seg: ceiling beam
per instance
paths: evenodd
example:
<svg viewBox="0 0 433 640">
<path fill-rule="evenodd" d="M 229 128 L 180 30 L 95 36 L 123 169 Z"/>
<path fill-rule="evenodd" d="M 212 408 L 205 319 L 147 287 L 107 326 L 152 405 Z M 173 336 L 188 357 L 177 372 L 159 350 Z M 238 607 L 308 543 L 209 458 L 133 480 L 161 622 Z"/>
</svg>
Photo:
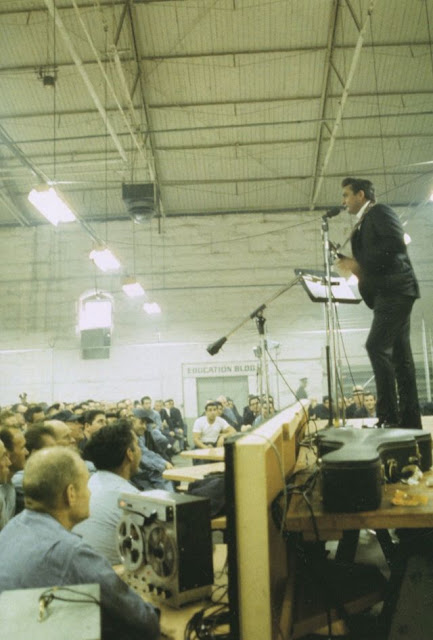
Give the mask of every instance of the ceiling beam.
<svg viewBox="0 0 433 640">
<path fill-rule="evenodd" d="M 356 45 L 354 49 L 350 67 L 347 75 L 336 115 L 333 121 L 332 131 L 325 155 L 319 171 L 315 177 L 315 186 L 311 201 L 311 209 L 315 207 L 327 169 L 328 164 L 331 158 L 341 122 L 343 121 L 344 110 L 349 96 L 349 90 L 359 62 L 361 52 L 364 42 L 364 37 L 370 22 L 374 6 L 376 0 L 369 0 L 367 16 L 358 37 Z"/>
<path fill-rule="evenodd" d="M 271 146 L 297 144 L 307 144 L 315 141 L 314 137 L 309 138 L 289 139 L 259 140 L 242 142 L 236 141 L 223 142 L 219 143 L 175 145 L 157 145 L 154 151 L 189 151 L 237 147 L 239 148 L 255 146 Z M 376 135 L 369 134 L 361 135 L 340 136 L 338 141 L 344 141 L 348 142 L 353 141 L 381 140 L 420 139 L 428 139 L 433 137 L 433 133 L 417 132 L 403 134 L 397 133 L 392 134 Z M 70 142 L 76 140 L 84 140 L 103 139 L 109 136 L 107 134 L 88 134 L 90 135 L 76 136 L 56 137 L 56 142 Z M 74 158 L 70 161 L 73 163 L 76 157 L 92 155 L 99 152 L 92 151 L 57 153 L 57 158 Z M 16 140 L 16 144 L 25 145 L 53 143 L 53 137 L 48 138 L 30 139 L 22 139 Z M 323 140 L 329 139 L 329 135 L 324 132 Z M 36 154 L 33 158 L 46 158 L 46 153 L 43 157 Z M 109 153 L 109 163 L 115 161 Z M 120 136 L 129 136 L 129 133 L 117 134 Z M 0 145 L 3 144 L 0 138 Z M 31 157 L 28 153 L 26 157 Z M 100 153 L 104 153 L 105 159 L 105 151 Z"/>
<path fill-rule="evenodd" d="M 327 43 L 326 58 L 324 66 L 324 72 L 322 80 L 322 89 L 320 98 L 319 113 L 320 121 L 317 126 L 317 130 L 315 144 L 315 149 L 313 161 L 312 172 L 313 181 L 312 181 L 310 198 L 313 199 L 317 181 L 322 143 L 322 135 L 324 130 L 325 124 L 324 118 L 326 111 L 328 92 L 330 81 L 330 75 L 333 63 L 333 55 L 340 2 L 340 0 L 333 0 L 333 4 L 328 29 L 328 38 Z"/>
<path fill-rule="evenodd" d="M 307 95 L 295 97 L 258 98 L 243 100 L 234 100 L 184 103 L 148 104 L 148 110 L 183 109 L 209 106 L 252 105 L 298 102 L 305 102 L 309 101 L 320 100 L 321 95 Z M 1 121 L 12 120 L 17 121 L 21 119 L 42 118 L 52 118 L 52 111 L 40 111 L 36 112 L 13 112 L 2 114 Z M 429 96 L 433 95 L 433 89 L 419 89 L 421 90 L 401 91 L 384 91 L 380 93 L 379 98 L 392 97 Z M 65 109 L 56 111 L 57 117 L 70 116 L 89 116 L 96 113 L 96 109 Z M 370 92 L 355 92 L 350 94 L 352 98 L 359 99 L 367 98 L 368 99 L 373 98 L 377 99 L 377 94 Z M 329 94 L 328 99 L 337 100 L 341 98 L 341 94 Z M 106 108 L 107 114 L 114 114 L 118 113 L 118 109 L 112 108 Z"/>
<path fill-rule="evenodd" d="M 152 55 L 144 55 L 140 56 L 140 62 L 155 62 L 160 63 L 165 60 L 198 59 L 239 56 L 260 55 L 264 56 L 277 54 L 278 55 L 284 54 L 295 55 L 306 53 L 325 52 L 328 47 L 321 45 L 316 46 L 294 47 L 282 47 L 260 50 L 249 49 L 212 52 L 207 51 L 191 53 L 180 53 Z M 418 47 L 430 47 L 432 43 L 428 40 L 424 40 L 416 42 L 403 40 L 399 42 L 398 41 L 375 43 L 376 44 L 366 43 L 362 49 L 369 50 L 373 50 L 393 48 L 403 48 L 407 47 L 412 50 Z M 19 73 L 38 73 L 39 69 L 44 67 L 44 64 L 24 65 L 0 65 L 0 75 Z M 56 61 L 56 70 L 75 68 L 75 63 L 71 61 Z M 353 49 L 353 44 L 346 43 L 342 44 L 335 43 L 334 48 L 335 51 L 344 51 Z M 126 63 L 135 61 L 135 57 L 122 53 L 122 62 Z M 96 65 L 97 63 L 94 59 L 82 60 L 83 66 L 87 66 Z"/>
<path fill-rule="evenodd" d="M 46 13 L 46 9 L 42 3 L 37 7 L 33 2 L 26 7 L 22 1 L 20 8 L 8 9 L 0 9 L 0 16 L 6 16 L 10 15 Z M 111 8 L 115 6 L 123 7 L 125 0 L 98 0 L 97 6 Z M 95 0 L 80 0 L 80 8 L 84 9 L 95 8 Z M 167 0 L 134 0 L 134 3 L 138 5 L 156 4 L 158 3 L 167 2 Z M 60 12 L 73 11 L 73 5 L 66 3 L 58 7 Z M 186 0 L 171 0 L 171 2 L 183 3 Z"/>
</svg>

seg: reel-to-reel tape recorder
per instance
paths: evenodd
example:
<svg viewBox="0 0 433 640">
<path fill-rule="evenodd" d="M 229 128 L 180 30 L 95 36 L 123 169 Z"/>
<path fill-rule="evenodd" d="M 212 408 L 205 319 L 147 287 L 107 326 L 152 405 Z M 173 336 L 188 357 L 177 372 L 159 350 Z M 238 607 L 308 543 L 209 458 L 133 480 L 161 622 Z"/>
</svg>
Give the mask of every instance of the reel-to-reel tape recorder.
<svg viewBox="0 0 433 640">
<path fill-rule="evenodd" d="M 121 493 L 118 504 L 125 512 L 118 526 L 118 543 L 125 570 L 123 578 L 131 587 L 171 606 L 175 607 L 210 595 L 213 578 L 212 543 L 209 499 L 159 490 L 152 490 L 138 494 Z"/>
</svg>

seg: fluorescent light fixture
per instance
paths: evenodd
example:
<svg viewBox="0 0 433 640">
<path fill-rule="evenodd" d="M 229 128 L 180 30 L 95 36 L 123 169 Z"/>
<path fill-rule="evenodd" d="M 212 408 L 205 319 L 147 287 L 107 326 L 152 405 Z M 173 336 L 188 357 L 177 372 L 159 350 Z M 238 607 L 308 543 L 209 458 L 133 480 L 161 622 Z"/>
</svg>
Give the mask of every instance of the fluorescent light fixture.
<svg viewBox="0 0 433 640">
<path fill-rule="evenodd" d="M 125 294 L 130 297 L 139 297 L 145 295 L 145 292 L 141 284 L 134 278 L 130 278 L 126 280 L 122 286 L 122 288 Z"/>
<path fill-rule="evenodd" d="M 31 190 L 28 196 L 28 199 L 43 216 L 51 223 L 56 226 L 57 226 L 59 222 L 72 222 L 76 220 L 76 216 L 69 207 L 52 186 L 42 185 Z"/>
<path fill-rule="evenodd" d="M 157 314 L 161 313 L 161 309 L 158 303 L 154 302 L 145 302 L 143 306 L 144 311 L 150 315 Z"/>
<path fill-rule="evenodd" d="M 79 327 L 80 331 L 97 328 L 112 328 L 112 304 L 109 299 L 99 298 L 91 298 L 93 299 L 84 300 L 80 309 L 79 322 Z"/>
<path fill-rule="evenodd" d="M 411 238 L 409 234 L 408 233 L 404 233 L 404 237 L 403 238 L 406 245 L 410 244 L 411 240 Z"/>
<path fill-rule="evenodd" d="M 88 257 L 95 263 L 95 265 L 103 271 L 111 271 L 118 270 L 121 266 L 119 261 L 112 253 L 108 248 L 101 248 L 92 250 Z"/>
<path fill-rule="evenodd" d="M 430 195 L 429 199 L 432 203 L 433 201 L 433 190 L 432 193 Z"/>
<path fill-rule="evenodd" d="M 356 275 L 354 274 L 352 274 L 346 281 L 348 285 L 357 285 L 358 283 L 358 279 Z"/>
</svg>

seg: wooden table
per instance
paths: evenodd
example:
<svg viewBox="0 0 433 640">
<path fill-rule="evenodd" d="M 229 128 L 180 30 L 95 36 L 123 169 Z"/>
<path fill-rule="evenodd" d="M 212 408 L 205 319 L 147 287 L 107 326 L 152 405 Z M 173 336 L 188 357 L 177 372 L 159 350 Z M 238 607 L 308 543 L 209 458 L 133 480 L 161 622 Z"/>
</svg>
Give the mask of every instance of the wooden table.
<svg viewBox="0 0 433 640">
<path fill-rule="evenodd" d="M 182 457 L 197 459 L 213 461 L 224 461 L 224 447 L 211 447 L 209 448 L 202 448 L 186 450 L 181 452 Z"/>
<path fill-rule="evenodd" d="M 378 509 L 370 511 L 343 513 L 333 513 L 324 511 L 322 503 L 322 492 L 319 478 L 308 498 L 312 507 L 314 517 L 321 539 L 326 540 L 340 540 L 344 530 L 414 528 L 433 527 L 433 487 L 426 487 L 426 480 L 433 478 L 433 470 L 425 473 L 419 485 L 410 485 L 403 483 L 387 483 L 382 485 L 382 500 Z M 315 532 L 311 513 L 302 495 L 292 495 L 286 518 L 286 528 L 292 531 L 302 531 L 305 539 L 317 539 Z M 421 493 L 430 496 L 427 505 L 409 506 L 395 506 L 390 502 L 397 489 L 412 494 Z M 297 484 L 302 484 L 311 471 L 304 468 L 308 465 L 312 465 L 316 460 L 314 453 L 306 448 L 301 448 L 294 471 L 300 471 L 296 479 Z M 361 426 L 362 420 L 352 420 L 348 423 L 356 428 Z M 423 425 L 426 430 L 431 431 L 431 421 Z M 318 426 L 323 427 L 323 420 Z"/>
<path fill-rule="evenodd" d="M 433 527 L 433 488 L 425 486 L 426 480 L 433 477 L 433 471 L 424 474 L 419 485 L 410 486 L 402 483 L 384 484 L 382 488 L 382 500 L 378 509 L 370 511 L 343 513 L 334 513 L 323 511 L 320 483 L 319 479 L 312 493 L 308 497 L 312 508 L 320 539 L 327 540 L 336 540 L 341 539 L 344 530 L 411 528 Z M 310 511 L 301 495 L 292 495 L 286 519 L 286 528 L 292 531 L 302 531 L 305 539 L 316 539 L 312 516 Z M 419 493 L 427 495 L 429 499 L 427 505 L 409 506 L 395 506 L 390 502 L 397 488 L 411 495 Z M 299 473 L 297 480 L 302 484 L 309 472 Z"/>
<path fill-rule="evenodd" d="M 207 474 L 215 472 L 225 472 L 225 462 L 214 462 L 212 463 L 192 466 L 184 467 L 176 467 L 172 469 L 166 469 L 162 474 L 164 479 L 168 480 L 184 482 L 194 482 L 192 481 L 203 479 Z"/>
</svg>

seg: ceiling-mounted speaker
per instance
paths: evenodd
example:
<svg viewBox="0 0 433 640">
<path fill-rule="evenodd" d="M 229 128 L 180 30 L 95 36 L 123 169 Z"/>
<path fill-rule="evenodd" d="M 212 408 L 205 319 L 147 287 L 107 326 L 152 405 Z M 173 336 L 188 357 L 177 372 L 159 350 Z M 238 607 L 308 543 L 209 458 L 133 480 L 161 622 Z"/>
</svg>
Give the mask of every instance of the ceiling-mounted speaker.
<svg viewBox="0 0 433 640">
<path fill-rule="evenodd" d="M 134 221 L 140 223 L 151 220 L 157 212 L 157 189 L 155 183 L 140 183 L 138 184 L 122 184 L 122 198 L 125 203 L 129 214 Z"/>
<path fill-rule="evenodd" d="M 81 348 L 81 356 L 83 360 L 98 359 L 107 359 L 110 357 L 111 335 L 111 329 L 108 327 L 100 327 L 91 329 L 81 330 L 80 334 Z"/>
</svg>

